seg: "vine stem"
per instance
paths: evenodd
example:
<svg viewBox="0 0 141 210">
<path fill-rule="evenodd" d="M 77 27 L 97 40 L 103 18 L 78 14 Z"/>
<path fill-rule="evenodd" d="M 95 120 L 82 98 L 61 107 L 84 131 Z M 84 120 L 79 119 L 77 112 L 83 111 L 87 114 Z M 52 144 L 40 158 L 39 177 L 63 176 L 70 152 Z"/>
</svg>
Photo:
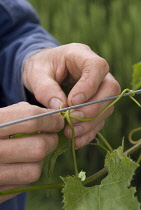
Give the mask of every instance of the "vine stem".
<svg viewBox="0 0 141 210">
<path fill-rule="evenodd" d="M 92 118 L 86 119 L 82 119 L 74 116 L 70 114 L 69 110 L 65 112 L 62 112 L 62 116 L 64 116 L 69 124 L 71 128 L 72 132 L 72 150 L 75 173 L 75 176 L 78 176 L 78 171 L 76 159 L 75 148 L 75 136 L 74 127 L 70 119 L 70 118 L 74 118 L 79 120 L 82 121 L 90 121 L 95 119 L 102 115 L 105 111 L 115 104 L 123 95 L 126 92 L 130 92 L 133 94 L 129 96 L 140 108 L 141 106 L 137 100 L 132 97 L 135 95 L 134 91 L 133 91 L 129 89 L 125 89 L 119 96 L 119 97 L 110 104 L 96 116 Z M 38 190 L 45 189 L 53 189 L 62 188 L 64 184 L 62 183 L 58 183 L 60 184 L 47 184 L 43 185 L 29 186 L 21 188 L 14 189 L 2 191 L 0 192 L 0 196 L 1 196 L 18 193 L 22 193 L 22 192 Z M 107 171 L 104 167 L 103 169 L 91 176 L 86 179 L 83 183 L 84 185 L 94 181 L 95 180 L 107 173 Z M 135 146 L 131 147 L 130 149 L 123 153 L 123 155 L 130 155 L 141 147 L 141 141 L 138 141 Z M 105 139 L 101 136 L 103 138 L 101 138 L 111 152 L 113 150 L 109 144 L 107 144 L 107 140 L 105 143 Z"/>
<path fill-rule="evenodd" d="M 44 184 L 42 185 L 28 186 L 14 189 L 6 190 L 0 192 L 0 196 L 8 195 L 13 194 L 17 194 L 29 191 L 41 190 L 46 189 L 56 189 L 63 188 L 64 183 L 60 183 L 56 184 Z"/>
<path fill-rule="evenodd" d="M 99 143 L 89 143 L 89 145 L 98 146 L 104 150 L 104 151 L 108 152 L 108 149 L 106 147 Z"/>
<path fill-rule="evenodd" d="M 137 160 L 137 163 L 140 164 L 141 160 L 141 152 Z"/>
<path fill-rule="evenodd" d="M 141 107 L 141 103 L 140 105 L 139 102 L 133 97 L 135 94 L 135 92 L 134 91 L 127 88 L 125 89 L 124 89 L 118 97 L 117 99 L 116 99 L 107 106 L 97 115 L 95 117 L 83 119 L 72 115 L 68 116 L 75 119 L 76 119 L 80 121 L 89 121 L 94 120 L 101 116 L 103 114 L 111 107 L 119 101 L 126 92 L 129 92 L 133 94 L 128 96 L 139 106 L 140 107 Z"/>
<path fill-rule="evenodd" d="M 129 133 L 129 134 L 128 138 L 130 143 L 132 144 L 136 144 L 140 142 L 141 142 L 141 139 L 140 139 L 136 141 L 135 142 L 132 138 L 133 134 L 139 131 L 141 131 L 141 127 L 134 129 Z"/>
<path fill-rule="evenodd" d="M 78 170 L 76 158 L 75 147 L 75 134 L 74 127 L 70 119 L 70 111 L 69 110 L 64 113 L 62 113 L 64 117 L 67 121 L 71 128 L 72 134 L 72 150 L 73 162 L 74 166 L 75 176 L 78 177 Z"/>
<path fill-rule="evenodd" d="M 63 188 L 64 184 L 65 183 L 59 183 L 57 184 L 46 184 L 42 185 L 30 186 L 20 188 L 12 189 L 8 190 L 0 191 L 0 196 L 8 195 L 11 194 L 15 194 L 32 191 L 38 190 L 49 189 L 56 189 Z M 82 182 L 84 185 L 88 184 L 94 181 L 107 173 L 107 170 L 104 168 L 102 169 L 96 173 L 91 176 L 87 178 L 86 179 L 86 180 Z M 139 142 L 139 143 L 135 145 L 128 150 L 123 153 L 123 156 L 128 155 L 130 155 L 136 151 L 140 148 L 141 148 L 141 142 Z"/>
<path fill-rule="evenodd" d="M 104 168 L 102 169 L 96 173 L 91 176 L 87 178 L 86 179 L 83 183 L 85 185 L 90 183 L 94 181 L 107 173 L 107 170 Z M 123 156 L 127 156 L 126 155 L 128 156 L 135 152 L 136 151 L 140 148 L 141 148 L 141 142 L 139 142 L 139 143 L 135 145 L 123 153 Z"/>
<path fill-rule="evenodd" d="M 110 152 L 114 151 L 113 150 L 113 149 L 106 139 L 104 137 L 99 131 L 98 134 L 97 134 L 103 142 L 107 147 Z"/>
</svg>

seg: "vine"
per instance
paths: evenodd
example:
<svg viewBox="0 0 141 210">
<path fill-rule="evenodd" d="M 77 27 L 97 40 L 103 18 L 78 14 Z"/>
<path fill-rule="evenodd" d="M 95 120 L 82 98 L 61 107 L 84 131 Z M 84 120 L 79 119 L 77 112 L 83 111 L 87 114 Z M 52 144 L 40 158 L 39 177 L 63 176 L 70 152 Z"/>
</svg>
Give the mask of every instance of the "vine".
<svg viewBox="0 0 141 210">
<path fill-rule="evenodd" d="M 80 173 L 78 173 L 78 169 L 77 164 L 75 150 L 75 143 L 74 138 L 75 136 L 74 127 L 71 121 L 71 118 L 78 119 L 76 120 L 83 121 L 89 121 L 94 120 L 100 116 L 121 99 L 124 93 L 129 92 L 132 94 L 128 96 L 140 107 L 141 107 L 141 105 L 134 97 L 135 94 L 133 90 L 127 89 L 126 89 L 122 91 L 122 92 L 117 99 L 116 99 L 112 102 L 96 116 L 91 118 L 85 119 L 79 118 L 73 115 L 71 115 L 69 110 L 61 113 L 62 115 L 66 120 L 68 124 L 69 124 L 72 131 L 72 152 L 74 167 L 75 177 L 80 177 Z M 52 189 L 63 188 L 64 184 L 62 183 L 58 183 L 60 184 L 47 184 L 31 186 L 28 186 L 20 188 L 2 191 L 0 192 L 0 196 L 8 195 L 9 194 L 20 193 L 28 191 L 32 191 L 44 189 Z M 131 144 L 134 144 L 134 146 L 130 148 L 130 149 L 123 153 L 123 156 L 132 154 L 134 152 L 141 148 L 141 139 L 137 140 L 139 141 L 135 141 L 132 139 L 132 135 L 137 131 L 141 130 L 141 128 L 140 128 L 132 130 L 129 134 L 129 140 Z M 85 185 L 92 182 L 102 176 L 107 173 L 106 167 L 105 169 L 104 167 L 103 169 L 82 181 L 83 185 Z M 104 149 L 107 153 L 107 151 L 112 152 L 113 150 L 112 148 L 107 141 L 102 135 L 101 133 L 98 133 L 98 135 L 102 141 L 105 145 L 104 147 L 100 142 L 94 143 L 89 143 L 92 145 L 97 145 Z M 13 138 L 20 137 L 20 134 L 16 134 L 11 136 Z M 141 153 L 137 161 L 139 163 L 141 160 Z M 26 135 L 31 135 L 35 133 L 30 133 L 32 134 L 23 134 Z"/>
</svg>

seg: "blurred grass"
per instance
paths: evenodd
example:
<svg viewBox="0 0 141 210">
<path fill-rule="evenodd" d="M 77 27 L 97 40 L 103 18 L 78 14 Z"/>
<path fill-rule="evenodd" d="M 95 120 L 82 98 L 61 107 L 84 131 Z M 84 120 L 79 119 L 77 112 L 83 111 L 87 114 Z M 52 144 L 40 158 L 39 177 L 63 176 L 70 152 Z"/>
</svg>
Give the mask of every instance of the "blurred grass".
<svg viewBox="0 0 141 210">
<path fill-rule="evenodd" d="M 141 60 L 141 29 L 140 25 L 141 15 L 141 0 L 108 0 L 110 1 L 102 0 L 63 0 L 59 1 L 55 0 L 30 0 L 30 1 L 39 14 L 42 26 L 50 32 L 61 44 L 65 44 L 75 42 L 83 43 L 88 45 L 98 54 L 106 59 L 109 63 L 111 72 L 120 84 L 122 89 L 127 88 L 131 88 L 132 70 L 132 65 Z M 125 149 L 130 146 L 127 140 L 127 136 L 130 130 L 139 126 L 141 118 L 141 113 L 138 107 L 128 98 L 123 98 L 115 107 L 115 111 L 113 115 L 109 117 L 102 132 L 104 136 L 108 139 L 112 146 L 115 148 L 121 144 L 122 137 L 125 136 Z M 103 167 L 103 161 L 104 153 L 99 149 L 88 146 L 78 152 L 78 164 L 80 169 L 86 170 L 88 175 Z M 50 197 L 47 197 L 45 192 L 40 192 L 30 193 L 28 198 L 27 210 L 39 210 L 50 209 L 54 210 L 61 209 L 59 193 L 58 191 L 53 191 Z M 55 170 L 55 180 L 59 181 L 56 177 L 63 175 L 72 174 L 72 165 L 69 153 L 68 153 L 63 156 L 65 157 L 60 157 Z M 138 187 L 138 189 L 141 188 L 140 178 L 136 178 L 135 183 Z M 137 96 L 138 100 L 140 101 L 140 96 Z M 136 159 L 136 154 L 132 157 Z"/>
</svg>

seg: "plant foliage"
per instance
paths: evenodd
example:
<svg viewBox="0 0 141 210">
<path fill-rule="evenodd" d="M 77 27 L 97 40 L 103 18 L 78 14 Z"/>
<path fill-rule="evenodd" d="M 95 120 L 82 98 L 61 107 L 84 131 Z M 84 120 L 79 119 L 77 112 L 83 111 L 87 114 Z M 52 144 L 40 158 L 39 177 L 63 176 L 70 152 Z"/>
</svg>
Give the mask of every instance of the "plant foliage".
<svg viewBox="0 0 141 210">
<path fill-rule="evenodd" d="M 64 187 L 62 191 L 63 197 L 64 209 L 69 210 L 88 210 L 92 209 L 97 210 L 114 210 L 112 209 L 121 210 L 140 210 L 140 205 L 137 199 L 134 195 L 136 191 L 134 187 L 130 187 L 130 183 L 132 179 L 136 169 L 138 166 L 136 163 L 126 156 L 122 156 L 123 152 L 123 148 L 119 147 L 118 149 L 113 151 L 112 153 L 108 152 L 106 156 L 105 163 L 105 167 L 108 171 L 108 175 L 102 180 L 101 184 L 91 187 L 85 187 L 81 182 L 80 178 L 71 176 L 66 177 L 61 179 L 64 181 Z"/>
</svg>

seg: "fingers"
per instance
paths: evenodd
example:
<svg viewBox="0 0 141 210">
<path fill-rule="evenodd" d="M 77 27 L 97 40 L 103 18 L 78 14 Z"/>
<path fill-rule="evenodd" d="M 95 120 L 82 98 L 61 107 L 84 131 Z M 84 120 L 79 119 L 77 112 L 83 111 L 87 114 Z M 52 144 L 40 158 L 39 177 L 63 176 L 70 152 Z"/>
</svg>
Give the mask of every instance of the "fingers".
<svg viewBox="0 0 141 210">
<path fill-rule="evenodd" d="M 87 101 L 95 94 L 99 87 L 99 86 L 107 74 L 109 70 L 109 67 L 106 61 L 102 58 L 96 54 L 88 47 L 84 45 L 79 45 L 79 47 L 76 52 L 74 57 L 74 53 L 75 48 L 69 53 L 68 60 L 69 69 L 74 68 L 72 67 L 77 65 L 77 69 L 74 70 L 78 72 L 70 73 L 79 81 L 74 86 L 69 94 L 68 98 L 68 102 L 69 106 L 83 103 Z M 73 59 L 73 66 L 71 62 Z"/>
<path fill-rule="evenodd" d="M 51 134 L 41 134 L 35 135 L 19 138 L 12 139 L 0 140 L 0 163 L 8 163 L 33 162 L 41 161 L 43 159 L 57 147 L 58 142 L 58 138 L 57 134 L 49 133 Z"/>
<path fill-rule="evenodd" d="M 96 119 L 91 121 L 84 122 L 78 121 L 80 122 L 74 123 L 74 125 L 75 137 L 82 136 L 87 133 L 95 129 L 100 122 L 105 121 L 106 118 L 113 112 L 114 108 L 112 106 L 110 109 L 103 114 L 103 116 L 100 116 L 100 117 Z M 64 134 L 69 138 L 72 138 L 72 134 L 71 129 L 69 125 L 67 125 L 64 130 Z"/>
<path fill-rule="evenodd" d="M 69 106 L 85 102 L 91 98 L 96 92 L 100 84 L 109 71 L 109 67 L 107 63 L 104 59 L 97 55 L 87 46 L 82 44 L 78 44 L 74 43 L 58 47 L 51 49 L 44 50 L 36 54 L 31 57 L 25 62 L 23 74 L 23 82 L 27 89 L 31 91 L 35 96 L 38 101 L 46 106 L 46 107 L 58 109 L 61 105 L 65 106 L 69 105 Z M 60 86 L 64 81 L 68 85 L 77 82 L 71 91 L 67 99 L 65 95 Z"/>
<path fill-rule="evenodd" d="M 83 138 L 86 136 L 92 136 L 92 138 L 89 138 L 89 142 L 93 140 L 93 136 L 96 135 L 97 127 L 98 124 L 99 126 L 101 122 L 105 121 L 106 118 L 111 115 L 114 109 L 113 105 L 111 108 L 110 108 L 104 113 L 94 120 L 87 122 L 82 122 L 78 120 L 71 118 L 71 122 L 72 121 L 74 125 L 75 135 L 76 139 L 85 139 L 86 143 L 87 142 L 87 138 Z M 108 74 L 103 81 L 100 86 L 97 92 L 89 101 L 93 101 L 102 99 L 110 96 L 119 94 L 120 89 L 118 83 L 115 82 L 113 77 L 109 74 Z M 71 114 L 72 115 L 82 118 L 86 118 L 85 119 L 94 117 L 98 115 L 102 110 L 112 102 L 110 101 L 106 101 L 108 102 L 104 102 L 88 106 L 77 109 L 72 111 Z M 71 130 L 69 126 L 67 125 L 65 128 L 65 135 L 69 138 L 73 137 L 72 136 Z M 83 142 L 82 144 L 85 145 L 87 144 Z M 109 90 L 109 91 L 106 90 L 110 89 Z M 89 135 L 92 134 L 94 135 Z"/>
<path fill-rule="evenodd" d="M 0 140 L 0 185 L 12 185 L 13 189 L 15 187 L 13 185 L 18 185 L 28 184 L 34 182 L 38 180 L 41 174 L 42 166 L 43 165 L 42 161 L 46 155 L 53 151 L 56 147 L 58 142 L 58 138 L 56 132 L 63 128 L 64 124 L 64 119 L 60 114 L 56 114 L 49 117 L 40 118 L 19 124 L 16 124 L 12 126 L 5 127 L 0 129 L 0 134 L 2 138 Z M 42 108 L 25 103 L 22 102 L 18 104 L 3 108 L 0 109 L 0 118 L 1 123 L 5 123 L 11 121 L 24 118 L 31 116 L 36 115 L 47 112 L 49 110 Z M 7 137 L 12 134 L 19 133 L 29 133 L 36 131 L 43 131 L 43 133 L 38 134 L 20 138 L 12 139 L 8 139 Z M 14 194 L 9 196 L 5 196 L 1 199 L 0 197 L 0 203 L 15 196 Z"/>
<path fill-rule="evenodd" d="M 59 114 L 53 114 L 55 115 L 51 115 L 28 121 L 5 127 L 0 129 L 0 135 L 1 137 L 17 133 L 28 133 L 38 131 L 53 132 L 57 132 L 61 130 L 64 126 L 64 121 L 63 117 Z M 44 113 L 51 111 L 46 109 L 31 105 L 25 102 L 22 102 L 17 104 L 3 108 L 0 109 L 0 114 L 1 124 L 4 123 L 32 116 Z"/>
<path fill-rule="evenodd" d="M 120 92 L 120 88 L 118 83 L 116 82 L 111 74 L 108 74 L 103 81 L 100 86 L 98 90 L 94 96 L 89 100 L 87 102 L 95 101 L 98 100 L 106 98 L 111 96 L 118 95 Z M 71 115 L 75 115 L 75 112 L 78 117 L 86 118 L 91 118 L 98 115 L 105 107 L 109 105 L 112 101 L 106 101 L 104 102 L 103 102 L 87 106 L 77 109 L 71 112 Z"/>
<path fill-rule="evenodd" d="M 87 133 L 81 136 L 76 137 L 75 140 L 75 146 L 79 148 L 80 148 L 86 145 L 92 141 L 95 137 L 98 132 L 103 128 L 105 122 L 103 121 L 101 121 L 94 129 Z"/>
<path fill-rule="evenodd" d="M 36 181 L 40 178 L 42 166 L 42 162 L 40 161 L 41 162 L 29 163 L 21 163 L 5 164 L 1 164 L 0 167 L 0 181 L 1 185 L 22 184 L 28 184 Z"/>
<path fill-rule="evenodd" d="M 37 80 L 39 81 L 35 84 L 38 85 L 37 91 L 36 89 L 34 93 L 36 98 L 36 99 L 45 106 L 49 108 L 55 109 L 59 109 L 60 106 L 67 106 L 66 102 L 67 100 L 65 94 L 62 90 L 58 83 L 53 79 L 47 75 L 41 80 Z"/>
</svg>

